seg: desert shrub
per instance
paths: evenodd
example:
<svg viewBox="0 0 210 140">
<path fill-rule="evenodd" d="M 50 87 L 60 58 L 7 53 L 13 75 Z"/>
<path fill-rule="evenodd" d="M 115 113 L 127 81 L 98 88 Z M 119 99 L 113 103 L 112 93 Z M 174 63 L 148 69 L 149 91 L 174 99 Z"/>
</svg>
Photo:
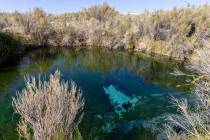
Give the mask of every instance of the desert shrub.
<svg viewBox="0 0 210 140">
<path fill-rule="evenodd" d="M 205 48 L 198 49 L 195 51 L 197 55 L 197 60 L 191 60 L 191 68 L 196 70 L 204 74 L 209 78 L 210 78 L 210 48 L 208 48 L 209 43 L 207 44 L 206 44 Z"/>
<path fill-rule="evenodd" d="M 174 140 L 206 140 L 210 139 L 210 127 L 209 123 L 210 113 L 210 72 L 209 74 L 210 66 L 209 56 L 210 50 L 202 50 L 204 49 L 197 51 L 200 57 L 199 62 L 193 62 L 192 68 L 197 70 L 201 72 L 203 74 L 199 80 L 194 80 L 193 83 L 195 84 L 195 88 L 193 90 L 194 95 L 195 93 L 196 98 L 193 102 L 186 99 L 183 99 L 179 100 L 174 98 L 173 101 L 174 105 L 177 107 L 179 114 L 174 114 L 169 116 L 167 120 L 168 120 L 168 122 L 165 127 L 165 130 L 161 138 L 163 139 Z"/>
<path fill-rule="evenodd" d="M 7 27 L 8 25 L 7 26 L 8 22 L 6 17 L 5 19 L 5 17 L 0 15 L 0 30 L 1 30 Z"/>
<path fill-rule="evenodd" d="M 18 25 L 24 34 L 28 34 L 30 31 L 31 26 L 32 28 L 32 23 L 30 21 L 29 16 L 25 15 L 27 14 L 20 13 L 17 11 L 16 11 L 13 13 L 14 21 L 17 25 L 17 27 Z"/>
<path fill-rule="evenodd" d="M 30 29 L 30 33 L 32 36 L 33 40 L 37 42 L 39 46 L 40 45 L 47 45 L 48 41 L 49 36 L 50 37 L 52 30 L 51 25 L 48 21 L 46 13 L 42 10 L 38 8 L 35 8 L 34 11 L 33 11 L 28 15 L 32 17 L 31 21 L 32 23 L 32 27 Z"/>
<path fill-rule="evenodd" d="M 17 12 L 15 14 L 15 19 L 18 24 L 22 29 L 25 35 L 25 36 L 28 40 L 31 44 L 31 42 L 36 45 L 47 45 L 49 37 L 50 37 L 53 31 L 53 29 L 51 26 L 51 25 L 48 20 L 47 15 L 43 10 L 39 8 L 35 8 L 34 10 L 28 13 L 22 14 L 21 14 Z"/>
<path fill-rule="evenodd" d="M 163 135 L 165 139 L 172 140 L 194 140 L 192 139 L 199 140 L 208 140 L 210 137 L 210 130 L 209 121 L 210 115 L 209 108 L 210 102 L 209 104 L 210 97 L 209 99 L 210 89 L 210 82 L 208 81 L 200 81 L 196 83 L 194 91 L 197 97 L 196 105 L 194 105 L 185 99 L 180 100 L 174 99 L 174 105 L 178 108 L 179 114 L 170 115 L 167 120 L 168 120 L 168 123 L 165 128 L 165 134 Z"/>
<path fill-rule="evenodd" d="M 86 44 L 86 37 L 84 31 L 82 31 L 79 29 L 77 29 L 73 27 L 68 27 L 66 30 L 66 34 L 65 32 L 61 42 L 61 46 L 74 46 L 72 47 L 77 46 L 75 47 L 85 46 Z"/>
<path fill-rule="evenodd" d="M 99 46 L 114 49 L 120 48 L 125 49 L 129 48 L 140 51 L 146 49 L 138 49 L 141 48 L 138 44 L 147 44 L 146 46 L 148 46 L 147 53 L 156 53 L 162 55 L 168 55 L 178 59 L 184 60 L 184 59 L 192 54 L 196 48 L 202 47 L 205 42 L 209 41 L 210 31 L 209 32 L 210 24 L 209 5 L 204 5 L 195 7 L 191 6 L 184 8 L 175 8 L 170 11 L 165 11 L 161 10 L 153 12 L 146 11 L 138 15 L 128 14 L 123 14 L 119 13 L 114 9 L 104 2 L 104 4 L 91 7 L 76 13 L 69 13 L 58 15 L 52 15 L 45 13 L 42 9 L 36 8 L 32 12 L 23 13 L 15 12 L 11 14 L 7 13 L 0 13 L 0 25 L 2 29 L 13 33 L 17 33 L 21 34 L 24 44 L 62 46 L 86 46 L 97 47 Z M 161 44 L 161 46 L 154 47 L 148 45 L 153 45 L 155 44 Z M 152 42 L 148 44 L 148 40 Z"/>
<path fill-rule="evenodd" d="M 17 97 L 13 99 L 13 105 L 16 113 L 20 114 L 20 121 L 18 125 L 18 130 L 21 136 L 27 139 L 42 140 L 47 140 L 55 138 L 59 135 L 62 139 L 72 138 L 73 133 L 80 121 L 82 116 L 81 112 L 84 105 L 84 100 L 82 99 L 81 92 L 76 86 L 75 82 L 71 82 L 71 86 L 69 88 L 69 83 L 60 80 L 60 74 L 57 70 L 54 75 L 50 75 L 49 81 L 42 82 L 41 80 L 36 81 L 35 77 L 28 78 L 26 81 L 26 88 L 21 91 L 17 93 Z"/>
<path fill-rule="evenodd" d="M 117 13 L 114 8 L 112 8 L 106 3 L 101 4 L 103 5 L 94 6 L 87 9 L 84 9 L 83 13 L 86 18 L 89 19 L 94 18 L 102 22 L 104 22 L 111 19 L 112 18 L 117 15 Z"/>
</svg>

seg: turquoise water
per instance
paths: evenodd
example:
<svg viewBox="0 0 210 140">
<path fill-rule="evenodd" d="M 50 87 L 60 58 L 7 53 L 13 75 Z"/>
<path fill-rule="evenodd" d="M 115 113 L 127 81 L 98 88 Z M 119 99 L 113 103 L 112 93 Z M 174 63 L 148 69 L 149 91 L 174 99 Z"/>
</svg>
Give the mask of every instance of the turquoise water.
<svg viewBox="0 0 210 140">
<path fill-rule="evenodd" d="M 179 88 L 175 85 L 181 85 L 186 82 L 186 77 L 176 77 L 171 74 L 175 68 L 183 69 L 182 64 L 162 58 L 150 57 L 129 53 L 95 49 L 89 50 L 85 49 L 71 50 L 40 49 L 27 54 L 17 62 L 17 65 L 9 68 L 1 68 L 0 73 L 0 139 L 4 139 L 13 140 L 18 138 L 18 135 L 16 131 L 16 125 L 18 121 L 18 115 L 14 114 L 11 105 L 11 97 L 15 96 L 16 92 L 24 87 L 24 76 L 28 75 L 32 75 L 36 76 L 41 74 L 46 77 L 57 70 L 61 71 L 63 81 L 64 80 L 73 80 L 82 89 L 85 101 L 84 117 L 79 127 L 81 133 L 84 139 L 127 140 L 139 140 L 146 139 L 144 140 L 154 139 L 154 135 L 150 131 L 151 121 L 166 113 L 173 112 L 175 111 L 169 102 L 169 97 L 174 96 L 180 98 L 186 95 L 188 89 L 180 87 Z"/>
</svg>

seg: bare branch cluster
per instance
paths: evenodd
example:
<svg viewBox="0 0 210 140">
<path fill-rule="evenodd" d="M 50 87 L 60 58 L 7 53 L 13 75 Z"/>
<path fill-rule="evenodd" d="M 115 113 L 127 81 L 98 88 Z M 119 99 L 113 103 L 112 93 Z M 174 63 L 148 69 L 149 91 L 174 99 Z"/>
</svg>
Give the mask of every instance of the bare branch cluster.
<svg viewBox="0 0 210 140">
<path fill-rule="evenodd" d="M 27 139 L 42 140 L 47 140 L 51 139 L 57 133 L 61 133 L 65 135 L 65 137 L 70 137 L 75 128 L 80 121 L 82 116 L 81 112 L 84 105 L 84 101 L 82 97 L 81 90 L 77 89 L 76 84 L 72 81 L 70 88 L 68 82 L 60 81 L 60 72 L 56 71 L 54 75 L 50 75 L 49 81 L 42 82 L 41 80 L 36 81 L 35 77 L 28 78 L 26 81 L 26 88 L 21 91 L 22 92 L 17 92 L 17 97 L 13 99 L 13 105 L 16 113 L 20 114 L 21 118 L 18 128 L 21 135 Z M 33 132 L 32 136 L 30 132 L 31 128 Z"/>
<path fill-rule="evenodd" d="M 178 99 L 174 98 L 172 99 L 173 103 L 177 108 L 178 110 L 178 114 L 173 114 L 168 117 L 168 122 L 165 127 L 164 132 L 161 136 L 166 139 L 171 140 L 209 140 L 210 138 L 210 77 L 209 79 L 210 73 L 210 63 L 209 59 L 210 55 L 210 50 L 206 48 L 207 49 L 201 49 L 197 51 L 199 55 L 200 59 L 200 63 L 196 62 L 191 64 L 194 64 L 190 67 L 197 70 L 205 75 L 205 77 L 200 80 L 196 81 L 195 86 L 194 90 L 193 88 L 193 93 L 195 94 L 196 98 L 192 101 L 185 99 Z"/>
</svg>

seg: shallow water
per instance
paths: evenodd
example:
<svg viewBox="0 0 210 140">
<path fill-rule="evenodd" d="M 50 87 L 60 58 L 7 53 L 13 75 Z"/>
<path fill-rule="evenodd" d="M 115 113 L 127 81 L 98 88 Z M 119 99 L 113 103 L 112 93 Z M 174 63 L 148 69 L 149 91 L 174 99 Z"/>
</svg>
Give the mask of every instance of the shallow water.
<svg viewBox="0 0 210 140">
<path fill-rule="evenodd" d="M 150 133 L 149 126 L 151 125 L 150 120 L 153 120 L 165 113 L 174 112 L 174 110 L 169 102 L 169 96 L 175 96 L 179 98 L 186 96 L 188 89 L 175 86 L 184 84 L 187 77 L 176 77 L 170 74 L 177 67 L 183 70 L 182 64 L 172 61 L 160 58 L 149 58 L 145 56 L 122 52 L 114 52 L 106 50 L 93 49 L 91 50 L 84 49 L 72 50 L 62 50 L 40 49 L 27 54 L 19 61 L 17 66 L 3 69 L 0 72 L 0 139 L 5 139 L 12 140 L 18 138 L 16 130 L 18 115 L 14 115 L 11 104 L 11 97 L 15 96 L 16 92 L 24 87 L 24 76 L 29 75 L 46 75 L 46 77 L 51 73 L 55 72 L 57 69 L 61 71 L 62 79 L 67 80 L 72 80 L 76 82 L 82 90 L 86 102 L 84 112 L 85 114 L 82 122 L 79 128 L 82 135 L 85 139 L 128 140 L 139 140 L 146 139 L 144 140 L 154 139 L 154 135 Z"/>
</svg>

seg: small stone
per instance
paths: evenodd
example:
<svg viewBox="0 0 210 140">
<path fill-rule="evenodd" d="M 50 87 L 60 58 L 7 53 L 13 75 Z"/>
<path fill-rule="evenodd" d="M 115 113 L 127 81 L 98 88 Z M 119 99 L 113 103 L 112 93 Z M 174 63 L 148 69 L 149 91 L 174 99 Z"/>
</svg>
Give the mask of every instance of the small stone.
<svg viewBox="0 0 210 140">
<path fill-rule="evenodd" d="M 96 117 L 99 119 L 103 119 L 103 118 L 99 113 Z"/>
</svg>

